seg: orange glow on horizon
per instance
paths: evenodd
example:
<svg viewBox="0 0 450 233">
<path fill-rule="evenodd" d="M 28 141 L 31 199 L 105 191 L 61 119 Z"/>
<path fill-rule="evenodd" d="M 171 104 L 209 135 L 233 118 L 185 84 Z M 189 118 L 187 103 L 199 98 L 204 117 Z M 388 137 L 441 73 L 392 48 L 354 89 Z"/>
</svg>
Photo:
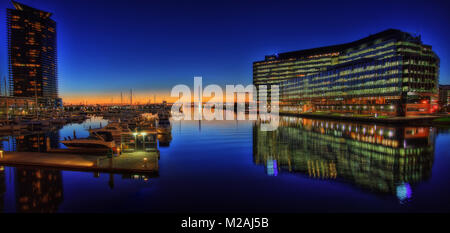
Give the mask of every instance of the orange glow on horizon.
<svg viewBox="0 0 450 233">
<path fill-rule="evenodd" d="M 118 93 L 112 93 L 90 94 L 63 94 L 62 98 L 64 105 L 76 105 L 80 104 L 95 105 L 95 104 L 106 105 L 110 104 L 113 105 L 118 105 L 120 104 L 129 105 L 131 101 L 130 94 L 129 92 L 125 93 L 124 91 L 121 98 L 121 92 Z M 174 102 L 178 99 L 170 97 L 170 93 L 145 93 L 133 92 L 133 96 L 132 99 L 133 105 L 137 104 L 160 103 L 164 100 L 170 103 Z"/>
<path fill-rule="evenodd" d="M 97 105 L 95 104 L 104 105 L 117 105 L 121 104 L 125 105 L 129 105 L 131 101 L 129 92 L 125 93 L 124 91 L 122 94 L 122 100 L 120 92 L 118 93 L 84 94 L 62 94 L 63 105 Z M 166 101 L 168 103 L 173 103 L 177 101 L 179 97 L 170 97 L 170 91 L 165 92 L 154 93 L 148 92 L 145 93 L 141 92 L 133 92 L 133 97 L 132 99 L 133 105 L 145 104 L 162 103 L 162 101 Z M 203 97 L 203 103 L 208 101 L 213 97 Z M 223 102 L 226 103 L 226 97 L 224 92 Z M 194 97 L 195 96 L 191 95 L 191 101 L 194 102 Z M 249 96 L 246 94 L 246 101 L 248 101 Z"/>
</svg>

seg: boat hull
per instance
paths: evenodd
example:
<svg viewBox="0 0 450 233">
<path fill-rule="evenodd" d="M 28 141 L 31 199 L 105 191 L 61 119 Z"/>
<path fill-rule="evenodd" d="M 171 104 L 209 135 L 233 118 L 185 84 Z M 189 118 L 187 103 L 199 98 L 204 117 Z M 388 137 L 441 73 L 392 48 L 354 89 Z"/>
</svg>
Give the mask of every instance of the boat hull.
<svg viewBox="0 0 450 233">
<path fill-rule="evenodd" d="M 115 143 L 113 142 L 89 142 L 69 141 L 62 141 L 61 143 L 65 145 L 68 149 L 77 150 L 91 150 L 100 151 L 102 150 L 107 151 L 115 147 Z"/>
</svg>

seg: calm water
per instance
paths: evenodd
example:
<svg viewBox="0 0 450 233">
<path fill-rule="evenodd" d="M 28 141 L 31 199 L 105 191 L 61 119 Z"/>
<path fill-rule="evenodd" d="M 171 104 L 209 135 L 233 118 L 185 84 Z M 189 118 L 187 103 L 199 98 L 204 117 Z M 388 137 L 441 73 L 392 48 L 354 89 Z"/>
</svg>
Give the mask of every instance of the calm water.
<svg viewBox="0 0 450 233">
<path fill-rule="evenodd" d="M 95 174 L 87 172 L 61 171 L 48 169 L 4 167 L 0 174 L 0 211 L 5 212 L 450 212 L 450 168 L 449 147 L 450 135 L 448 130 L 425 127 L 389 127 L 374 125 L 292 118 L 282 118 L 282 126 L 275 132 L 262 132 L 254 121 L 192 121 L 172 122 L 172 135 L 163 139 L 160 145 L 159 175 L 155 177 L 143 177 L 128 175 Z M 81 124 L 73 124 L 45 134 L 8 137 L 3 137 L 3 150 L 34 151 L 45 150 L 45 137 L 51 137 L 52 146 L 58 146 L 58 138 L 72 135 L 75 128 L 78 136 L 86 136 L 89 126 L 98 127 L 100 123 L 106 125 L 106 121 L 96 117 Z"/>
</svg>

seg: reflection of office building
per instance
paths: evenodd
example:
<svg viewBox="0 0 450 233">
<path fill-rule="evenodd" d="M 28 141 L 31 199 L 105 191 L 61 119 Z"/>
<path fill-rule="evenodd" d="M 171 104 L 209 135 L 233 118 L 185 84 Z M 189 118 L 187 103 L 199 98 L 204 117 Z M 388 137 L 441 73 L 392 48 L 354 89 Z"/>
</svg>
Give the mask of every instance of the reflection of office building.
<svg viewBox="0 0 450 233">
<path fill-rule="evenodd" d="M 24 168 L 16 168 L 16 172 L 15 187 L 17 212 L 33 212 L 50 213 L 57 212 L 59 206 L 63 200 L 63 193 L 62 176 L 61 171 L 46 169 Z"/>
<path fill-rule="evenodd" d="M 398 30 L 390 29 L 350 43 L 284 53 L 276 55 L 266 56 L 265 60 L 253 63 L 253 82 L 255 86 L 266 85 L 280 85 L 280 112 L 298 113 L 315 111 L 346 112 L 364 114 L 403 115 L 411 115 L 428 114 L 436 111 L 439 67 L 439 59 L 429 45 L 424 45 L 420 38 Z"/>
<path fill-rule="evenodd" d="M 281 126 L 275 131 L 260 131 L 256 125 L 254 129 L 254 163 L 266 166 L 269 175 L 284 171 L 302 173 L 312 178 L 323 179 L 335 179 L 351 183 L 355 185 L 374 192 L 397 194 L 397 189 L 407 189 L 430 177 L 434 156 L 434 132 L 428 127 L 392 127 L 360 124 L 345 122 L 328 121 L 297 118 L 281 118 Z"/>
<path fill-rule="evenodd" d="M 41 105 L 46 106 L 52 106 L 59 105 L 62 101 L 58 98 L 57 77 L 56 28 L 56 22 L 51 19 L 51 13 L 43 11 L 12 1 L 15 9 L 7 9 L 8 41 L 10 92 L 13 97 L 37 97 Z"/>
</svg>

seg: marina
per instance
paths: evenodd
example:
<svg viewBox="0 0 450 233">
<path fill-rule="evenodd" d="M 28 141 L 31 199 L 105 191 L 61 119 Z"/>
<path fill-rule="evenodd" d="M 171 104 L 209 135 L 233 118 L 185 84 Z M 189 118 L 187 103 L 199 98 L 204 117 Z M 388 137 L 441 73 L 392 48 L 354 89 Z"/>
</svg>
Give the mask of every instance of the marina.
<svg viewBox="0 0 450 233">
<path fill-rule="evenodd" d="M 109 211 L 114 212 L 141 211 L 149 212 L 186 211 L 206 212 L 214 210 L 219 212 L 242 211 L 319 211 L 337 212 L 345 210 L 353 212 L 364 211 L 411 212 L 432 211 L 444 211 L 448 208 L 446 182 L 450 175 L 447 168 L 450 162 L 445 149 L 449 133 L 448 129 L 423 126 L 402 126 L 281 116 L 279 129 L 272 132 L 262 131 L 256 121 L 175 121 L 171 119 L 171 135 L 156 134 L 157 144 L 143 151 L 142 136 L 136 135 L 139 141 L 128 142 L 130 147 L 119 154 L 97 153 L 87 155 L 84 149 L 69 149 L 60 144 L 60 140 L 72 136 L 75 129 L 77 138 L 89 137 L 89 129 L 106 128 L 111 122 L 100 116 L 90 116 L 85 122 L 66 125 L 56 133 L 38 131 L 38 134 L 4 137 L 2 143 L 3 156 L 0 160 L 0 187 L 4 187 L 4 203 L 14 203 L 14 192 L 20 193 L 21 197 L 38 197 L 40 193 L 63 194 L 48 200 L 55 205 L 50 209 L 45 209 L 44 200 L 35 199 L 35 208 L 27 202 L 18 202 L 17 206 L 5 205 L 4 212 L 64 212 L 76 210 L 87 212 Z M 41 183 L 40 189 L 23 193 L 37 183 Z M 326 199 L 333 199 L 332 205 L 322 203 Z M 167 141 L 160 141 L 162 137 L 171 138 Z M 53 178 L 51 182 L 46 180 L 49 175 Z M 429 189 L 436 190 L 432 196 Z M 134 134 L 129 137 L 134 141 Z M 26 204 L 28 209 L 22 209 Z"/>
<path fill-rule="evenodd" d="M 450 209 L 450 69 L 450 46 L 447 42 L 450 3 L 442 1 L 382 2 L 364 4 L 360 1 L 151 1 L 1 0 L 3 60 L 0 64 L 0 212 L 25 220 L 27 226 L 50 229 L 57 218 L 68 218 L 68 226 L 99 226 L 103 231 L 110 227 L 143 225 L 174 232 L 224 231 L 287 232 L 282 226 L 299 233 L 304 225 L 330 227 L 334 232 L 342 225 L 346 232 L 353 226 L 345 214 L 343 221 L 330 214 L 329 219 L 311 213 L 350 213 L 365 217 L 364 213 L 448 213 Z M 368 226 L 396 226 L 406 232 L 405 225 L 423 224 L 428 228 L 437 224 L 423 220 L 404 222 L 385 214 L 385 219 L 365 218 Z M 98 214 L 125 213 L 130 219 L 130 225 L 122 216 L 116 220 L 100 222 Z M 31 222 L 19 213 L 64 213 L 57 216 L 29 215 Z M 79 221 L 66 213 L 94 213 Z"/>
<path fill-rule="evenodd" d="M 158 114 L 133 112 L 133 111 L 110 113 L 105 117 L 96 115 L 78 114 L 74 117 L 54 118 L 50 120 L 29 120 L 25 117 L 20 119 L 16 125 L 24 127 L 17 130 L 4 130 L 4 135 L 13 135 L 17 138 L 26 138 L 37 139 L 37 146 L 31 146 L 38 150 L 12 151 L 0 150 L 0 165 L 9 166 L 43 167 L 79 171 L 107 172 L 112 173 L 158 175 L 158 170 L 159 151 L 157 146 L 159 138 L 163 141 L 170 137 L 171 129 L 168 112 L 161 113 L 161 109 Z M 66 125 L 80 124 L 76 122 L 92 121 L 90 119 L 104 119 L 107 123 L 103 125 L 100 120 L 98 127 L 91 125 L 80 132 L 74 129 L 72 135 L 67 135 L 60 138 L 43 137 L 39 136 L 62 128 Z M 11 122 L 4 127 L 12 127 Z"/>
</svg>

